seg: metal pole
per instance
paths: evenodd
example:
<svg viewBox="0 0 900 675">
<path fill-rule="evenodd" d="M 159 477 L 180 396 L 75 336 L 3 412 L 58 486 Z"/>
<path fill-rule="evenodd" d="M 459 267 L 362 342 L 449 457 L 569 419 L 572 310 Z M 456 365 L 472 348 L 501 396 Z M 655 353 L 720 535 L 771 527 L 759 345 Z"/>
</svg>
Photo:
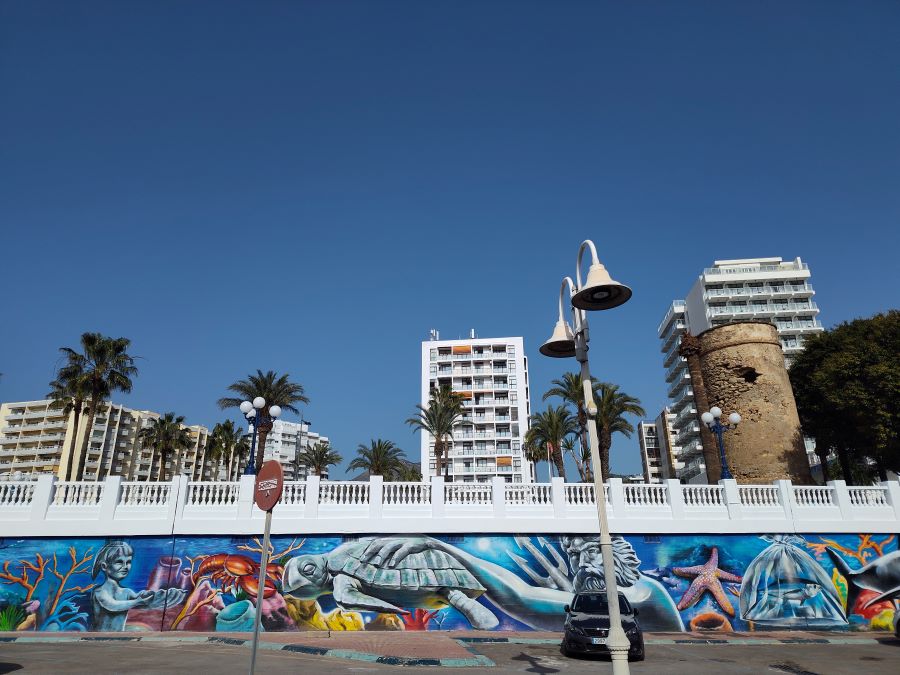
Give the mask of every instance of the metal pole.
<svg viewBox="0 0 900 675">
<path fill-rule="evenodd" d="M 266 513 L 264 534 L 258 583 L 254 622 L 254 630 L 250 669 L 249 671 L 250 675 L 254 675 L 256 657 L 258 645 L 263 601 L 265 588 L 266 570 L 268 562 L 271 524 L 272 516 L 272 510 L 268 510 Z"/>
<path fill-rule="evenodd" d="M 720 461 L 722 468 L 720 479 L 732 479 L 733 477 L 728 467 L 724 449 L 724 431 L 725 427 L 717 419 L 713 430 L 716 434 L 720 456 Z"/>
<path fill-rule="evenodd" d="M 256 418 L 254 417 L 251 423 L 253 428 L 250 455 L 247 467 L 245 469 L 244 475 L 255 475 L 255 453 L 257 430 Z"/>
<path fill-rule="evenodd" d="M 611 655 L 613 675 L 629 675 L 628 654 L 630 643 L 622 627 L 615 570 L 614 557 L 606 509 L 606 502 L 599 451 L 598 434 L 595 417 L 588 412 L 588 432 L 596 503 L 600 527 L 600 543 L 610 621 L 610 627 L 608 647 Z M 575 338 L 576 346 L 576 358 L 581 365 L 581 376 L 585 399 L 585 407 L 587 411 L 596 410 L 587 355 L 589 337 L 586 319 L 580 309 L 573 308 L 576 318 Z"/>
</svg>

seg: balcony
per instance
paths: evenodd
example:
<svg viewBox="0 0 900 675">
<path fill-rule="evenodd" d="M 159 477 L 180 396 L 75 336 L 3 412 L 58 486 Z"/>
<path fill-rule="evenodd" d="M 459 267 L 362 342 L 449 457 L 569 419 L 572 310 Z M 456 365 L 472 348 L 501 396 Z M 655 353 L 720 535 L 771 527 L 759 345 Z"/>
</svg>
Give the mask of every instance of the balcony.
<svg viewBox="0 0 900 675">
<path fill-rule="evenodd" d="M 675 398 L 678 391 L 682 388 L 690 384 L 690 376 L 686 368 L 679 377 L 677 377 L 669 387 L 668 394 L 670 398 Z"/>
<path fill-rule="evenodd" d="M 680 356 L 673 365 L 667 370 L 665 380 L 670 383 L 683 371 L 687 371 L 687 360 Z"/>
</svg>

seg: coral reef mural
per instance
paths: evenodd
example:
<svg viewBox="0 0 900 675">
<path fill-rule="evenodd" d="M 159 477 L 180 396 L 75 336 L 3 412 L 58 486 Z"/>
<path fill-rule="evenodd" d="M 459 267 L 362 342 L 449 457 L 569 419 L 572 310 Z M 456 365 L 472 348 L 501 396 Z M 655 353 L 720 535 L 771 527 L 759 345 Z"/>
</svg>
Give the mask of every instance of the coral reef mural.
<svg viewBox="0 0 900 675">
<path fill-rule="evenodd" d="M 260 570 L 262 546 L 259 538 L 210 536 L 43 539 L 0 539 L 0 631 L 250 631 L 258 611 L 264 631 L 359 630 L 559 630 L 573 593 L 605 588 L 598 536 L 591 535 L 543 536 L 495 535 L 450 536 L 382 535 L 376 537 L 335 536 L 275 537 L 270 544 L 268 566 Z M 820 535 L 766 534 L 762 535 L 631 535 L 612 538 L 618 587 L 640 611 L 641 624 L 648 631 L 736 631 L 780 629 L 888 630 L 900 602 L 900 553 L 896 534 Z"/>
</svg>

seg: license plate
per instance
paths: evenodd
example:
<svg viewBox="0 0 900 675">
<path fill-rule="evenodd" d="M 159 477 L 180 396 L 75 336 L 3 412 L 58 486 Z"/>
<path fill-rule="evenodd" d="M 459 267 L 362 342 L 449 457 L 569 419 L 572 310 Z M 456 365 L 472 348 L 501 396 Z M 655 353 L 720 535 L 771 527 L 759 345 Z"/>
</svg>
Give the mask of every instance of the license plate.
<svg viewBox="0 0 900 675">
<path fill-rule="evenodd" d="M 591 638 L 591 644 L 596 645 L 603 645 L 607 644 L 607 638 L 605 637 L 595 637 Z"/>
</svg>

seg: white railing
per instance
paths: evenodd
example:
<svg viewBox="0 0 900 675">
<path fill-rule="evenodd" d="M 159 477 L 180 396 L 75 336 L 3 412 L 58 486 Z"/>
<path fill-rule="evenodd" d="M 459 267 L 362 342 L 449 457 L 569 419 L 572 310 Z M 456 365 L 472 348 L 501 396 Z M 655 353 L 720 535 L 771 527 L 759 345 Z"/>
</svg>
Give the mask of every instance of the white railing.
<svg viewBox="0 0 900 675">
<path fill-rule="evenodd" d="M 172 486 L 171 482 L 157 482 L 136 481 L 122 483 L 122 491 L 118 505 L 132 507 L 153 507 L 157 506 L 164 507 L 168 505 L 170 498 Z"/>
<path fill-rule="evenodd" d="M 534 532 L 545 533 L 596 532 L 598 525 L 593 483 L 567 483 L 556 477 L 549 483 L 507 483 L 501 476 L 484 483 L 445 483 L 443 477 L 433 477 L 430 482 L 385 482 L 376 475 L 369 481 L 322 481 L 315 475 L 303 481 L 286 481 L 281 501 L 274 510 L 275 533 L 351 533 Z M 659 484 L 624 484 L 615 477 L 603 486 L 612 533 L 895 532 L 900 528 L 900 482 L 850 488 L 839 480 L 824 486 L 794 486 L 787 480 L 768 485 L 739 485 L 731 479 L 715 485 L 683 485 L 672 479 Z M 254 504 L 254 477 L 244 475 L 236 482 L 191 482 L 182 476 L 167 482 L 124 481 L 116 475 L 99 482 L 57 482 L 49 475 L 34 481 L 0 481 L 0 536 L 67 536 L 77 531 L 82 536 L 152 535 L 169 533 L 198 534 L 258 534 L 261 514 Z"/>
<path fill-rule="evenodd" d="M 96 482 L 85 482 L 63 481 L 56 483 L 52 504 L 55 506 L 95 506 L 99 505 L 103 491 L 104 483 Z"/>
<path fill-rule="evenodd" d="M 369 504 L 369 482 L 335 481 L 321 481 L 320 486 L 319 503 L 333 505 L 358 505 Z"/>
<path fill-rule="evenodd" d="M 684 485 L 682 492 L 685 506 L 692 507 L 719 507 L 724 504 L 723 487 L 718 485 Z"/>
<path fill-rule="evenodd" d="M 0 507 L 21 507 L 30 505 L 34 492 L 35 486 L 35 482 L 31 481 L 4 481 L 0 483 Z"/>
<path fill-rule="evenodd" d="M 431 503 L 431 484 L 415 482 L 385 482 L 383 485 L 383 505 L 426 505 Z"/>
<path fill-rule="evenodd" d="M 229 506 L 235 504 L 238 500 L 240 482 L 188 482 L 187 504 L 194 506 Z"/>
</svg>

